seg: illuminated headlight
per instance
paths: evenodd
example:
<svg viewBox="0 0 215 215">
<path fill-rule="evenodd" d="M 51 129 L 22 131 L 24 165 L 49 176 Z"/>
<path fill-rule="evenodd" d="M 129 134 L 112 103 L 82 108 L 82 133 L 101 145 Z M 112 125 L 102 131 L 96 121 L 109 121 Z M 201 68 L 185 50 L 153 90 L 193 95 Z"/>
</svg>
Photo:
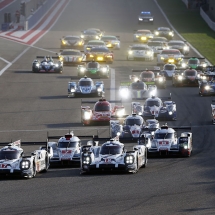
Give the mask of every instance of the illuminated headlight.
<svg viewBox="0 0 215 215">
<path fill-rule="evenodd" d="M 169 115 L 172 115 L 174 113 L 171 111 L 169 111 Z"/>
<path fill-rule="evenodd" d="M 82 41 L 81 40 L 78 44 L 78 45 L 82 45 Z"/>
<path fill-rule="evenodd" d="M 77 59 L 80 61 L 82 61 L 82 57 L 81 57 Z"/>
<path fill-rule="evenodd" d="M 185 68 L 187 64 L 186 63 L 182 63 L 182 67 Z"/>
<path fill-rule="evenodd" d="M 107 72 L 107 68 L 105 66 L 103 69 L 102 67 L 102 72 Z"/>
<path fill-rule="evenodd" d="M 94 37 L 97 39 L 99 39 L 99 36 Z"/>
<path fill-rule="evenodd" d="M 117 136 L 120 136 L 121 133 L 119 132 L 117 132 Z"/>
<path fill-rule="evenodd" d="M 84 114 L 84 118 L 85 120 L 89 120 L 91 117 L 91 113 L 89 112 L 85 112 Z"/>
<path fill-rule="evenodd" d="M 140 18 L 139 17 L 139 21 L 142 21 L 144 19 Z"/>
<path fill-rule="evenodd" d="M 72 87 L 70 91 L 72 92 L 75 92 L 75 89 L 73 88 Z"/>
<path fill-rule="evenodd" d="M 62 40 L 62 42 L 64 45 L 68 43 L 64 40 Z"/>
<path fill-rule="evenodd" d="M 81 72 L 84 72 L 85 70 L 84 66 L 83 68 L 82 66 L 80 69 Z"/>
<path fill-rule="evenodd" d="M 128 51 L 128 54 L 131 55 L 133 54 L 133 51 L 129 50 L 131 51 Z"/>
<path fill-rule="evenodd" d="M 162 57 L 161 56 L 161 60 L 164 60 L 166 58 Z"/>
<path fill-rule="evenodd" d="M 98 62 L 99 61 L 102 61 L 103 59 L 103 57 L 97 57 Z"/>
<path fill-rule="evenodd" d="M 26 170 L 30 168 L 30 161 L 26 160 L 21 162 L 21 167 L 20 165 L 21 169 L 22 169 Z"/>
<path fill-rule="evenodd" d="M 181 60 L 183 58 L 178 58 L 178 60 Z"/>
<path fill-rule="evenodd" d="M 64 59 L 61 55 L 59 58 L 60 61 L 63 61 Z"/>
<path fill-rule="evenodd" d="M 101 92 L 102 90 L 101 86 L 100 88 L 99 86 L 97 89 L 98 92 Z"/>
<path fill-rule="evenodd" d="M 121 97 L 123 98 L 127 98 L 128 96 L 128 88 L 121 88 L 119 92 Z"/>
<path fill-rule="evenodd" d="M 87 156 L 88 157 L 84 157 L 83 163 L 86 164 L 90 164 L 90 162 L 91 158 Z"/>
<path fill-rule="evenodd" d="M 137 111 L 138 115 L 142 115 L 142 110 L 143 112 L 142 107 L 143 106 L 136 106 L 136 113 Z"/>
<path fill-rule="evenodd" d="M 205 88 L 205 90 L 209 90 L 210 88 L 210 86 L 206 85 Z"/>
<path fill-rule="evenodd" d="M 150 96 L 155 96 L 156 94 L 156 89 L 155 89 L 150 92 Z"/>
<path fill-rule="evenodd" d="M 159 77 L 158 81 L 161 82 L 163 82 L 163 80 L 164 82 L 163 77 Z"/>
<path fill-rule="evenodd" d="M 152 55 L 152 52 L 151 51 L 147 51 L 147 55 Z"/>
<path fill-rule="evenodd" d="M 59 67 L 59 65 L 57 64 L 54 65 L 57 67 Z"/>
<path fill-rule="evenodd" d="M 178 77 L 178 80 L 182 80 L 182 76 L 180 74 Z"/>
<path fill-rule="evenodd" d="M 89 50 L 92 48 L 88 47 L 85 49 Z"/>
<path fill-rule="evenodd" d="M 186 46 L 183 47 L 184 50 L 188 50 L 188 47 Z"/>
<path fill-rule="evenodd" d="M 79 36 L 82 38 L 84 38 L 84 35 Z"/>
<path fill-rule="evenodd" d="M 202 79 L 205 80 L 206 78 L 206 76 L 202 76 Z"/>
<path fill-rule="evenodd" d="M 149 21 L 153 21 L 153 18 L 150 18 Z"/>
<path fill-rule="evenodd" d="M 188 146 L 186 145 L 185 144 L 184 149 L 188 149 Z"/>
<path fill-rule="evenodd" d="M 169 59 L 168 62 L 172 63 L 176 60 L 173 59 Z"/>
<path fill-rule="evenodd" d="M 125 161 L 126 164 L 132 164 L 134 162 L 134 158 L 131 154 L 130 156 L 126 156 Z"/>
<path fill-rule="evenodd" d="M 93 58 L 95 56 L 91 54 L 90 53 L 90 57 Z"/>
<path fill-rule="evenodd" d="M 174 34 L 171 32 L 169 32 L 169 35 L 172 36 Z"/>
<path fill-rule="evenodd" d="M 144 37 L 141 37 L 141 40 L 146 40 L 148 38 Z"/>
<path fill-rule="evenodd" d="M 139 38 L 139 35 L 136 35 L 136 38 Z"/>
<path fill-rule="evenodd" d="M 205 68 L 207 65 L 208 64 L 204 63 L 201 65 Z"/>
<path fill-rule="evenodd" d="M 138 115 L 142 115 L 142 113 L 140 112 L 138 112 Z"/>
<path fill-rule="evenodd" d="M 119 111 L 118 109 L 116 114 L 118 117 L 122 117 L 125 113 L 125 109 L 120 109 Z"/>
<path fill-rule="evenodd" d="M 36 67 L 39 67 L 40 64 L 38 63 L 36 63 Z"/>
<path fill-rule="evenodd" d="M 159 32 L 157 31 L 156 30 L 155 35 L 159 35 Z"/>
</svg>

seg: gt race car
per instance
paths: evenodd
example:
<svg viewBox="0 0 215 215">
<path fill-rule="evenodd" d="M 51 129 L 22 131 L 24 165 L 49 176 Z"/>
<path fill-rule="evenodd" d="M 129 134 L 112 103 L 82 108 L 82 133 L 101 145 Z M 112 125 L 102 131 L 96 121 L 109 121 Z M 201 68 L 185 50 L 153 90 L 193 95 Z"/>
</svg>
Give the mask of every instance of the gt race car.
<svg viewBox="0 0 215 215">
<path fill-rule="evenodd" d="M 84 50 L 85 54 L 86 54 L 91 51 L 92 48 L 98 47 L 102 47 L 107 48 L 107 46 L 105 42 L 100 40 L 91 40 L 87 42 L 84 46 Z"/>
<path fill-rule="evenodd" d="M 6 146 L 0 149 L 0 175 L 5 176 L 18 176 L 26 178 L 31 178 L 35 177 L 37 173 L 41 172 L 45 172 L 48 170 L 50 163 L 50 159 L 52 158 L 53 154 L 53 149 L 47 145 L 44 147 L 40 147 L 40 149 L 35 151 L 28 156 L 24 156 L 24 151 L 21 147 L 21 142 L 22 141 L 18 140 L 17 141 L 10 143 Z M 24 143 L 27 144 L 32 144 L 34 143 Z M 42 142 L 38 144 L 42 144 L 44 142 Z"/>
<path fill-rule="evenodd" d="M 81 100 L 81 120 L 84 126 L 85 125 L 94 125 L 92 124 L 106 125 L 108 124 L 112 117 L 117 118 L 124 118 L 125 114 L 125 109 L 123 105 L 122 107 L 122 101 L 120 100 L 115 100 L 107 101 L 106 99 L 102 98 L 97 101 L 91 101 Z M 85 103 L 89 104 L 91 103 L 95 104 L 92 110 L 90 106 L 82 106 L 82 104 L 87 104 Z M 112 108 L 111 103 L 120 103 L 121 105 L 114 105 Z"/>
<path fill-rule="evenodd" d="M 110 69 L 109 65 L 102 65 L 98 62 L 94 61 L 90 61 L 85 65 L 78 65 L 77 70 L 78 68 L 78 77 L 82 77 L 87 76 L 93 78 L 109 78 L 109 75 Z"/>
<path fill-rule="evenodd" d="M 103 35 L 100 40 L 105 42 L 106 46 L 111 49 L 118 50 L 120 49 L 120 38 L 119 36 L 107 35 Z"/>
<path fill-rule="evenodd" d="M 174 37 L 174 30 L 173 32 L 170 28 L 166 27 L 158 27 L 154 32 L 154 34 L 155 36 L 164 37 L 170 40 L 171 39 Z"/>
<path fill-rule="evenodd" d="M 146 123 L 142 117 L 136 114 L 132 114 L 132 115 L 127 116 L 124 121 L 124 123 L 120 123 L 120 121 L 118 120 L 110 120 L 110 137 L 112 138 L 116 136 L 118 136 L 120 140 L 121 141 L 125 142 L 130 141 L 137 141 L 144 130 L 149 129 L 154 129 L 159 128 L 159 122 L 155 119 L 150 119 L 146 120 Z"/>
<path fill-rule="evenodd" d="M 134 30 L 133 38 L 133 42 L 140 42 L 147 43 L 149 39 L 150 40 L 154 36 L 150 30 L 146 29 L 140 29 L 138 30 Z"/>
<path fill-rule="evenodd" d="M 161 120 L 177 120 L 176 102 L 175 104 L 175 102 L 171 100 L 171 94 L 170 97 L 160 97 L 152 96 L 146 99 L 143 106 L 140 102 L 132 102 L 132 113 L 135 113 L 142 116 L 145 119 L 151 119 L 155 118 Z M 141 99 L 135 99 L 138 100 L 143 100 Z"/>
<path fill-rule="evenodd" d="M 189 54 L 190 50 L 189 44 L 188 46 L 186 42 L 187 41 L 177 40 L 170 40 L 168 43 L 169 50 L 170 49 L 177 49 L 184 55 L 185 55 Z"/>
<path fill-rule="evenodd" d="M 159 42 L 163 42 L 167 44 L 168 43 L 168 39 L 165 37 L 159 37 L 155 36 L 152 38 L 150 38 L 148 42 L 150 41 L 151 42 L 155 42 L 155 41 Z"/>
<path fill-rule="evenodd" d="M 185 57 L 183 58 L 184 60 L 182 64 L 182 68 L 190 68 L 198 70 L 202 70 L 201 71 L 205 69 L 208 65 L 208 64 L 205 60 L 205 58 L 195 57 Z M 187 63 L 186 61 L 185 63 L 185 59 L 188 59 Z"/>
<path fill-rule="evenodd" d="M 75 97 L 80 96 L 78 97 L 85 96 L 104 97 L 104 85 L 103 81 L 96 81 L 94 85 L 94 83 L 92 79 L 85 76 L 85 77 L 80 79 L 78 82 L 78 83 L 72 81 L 68 82 L 68 97 Z"/>
<path fill-rule="evenodd" d="M 155 57 L 158 53 L 159 54 L 163 51 L 161 50 L 168 49 L 167 43 L 166 42 L 156 41 L 148 41 L 147 45 L 151 48 L 153 49 L 154 55 Z"/>
<path fill-rule="evenodd" d="M 88 28 L 90 29 L 83 30 L 81 36 L 79 36 L 83 39 L 85 40 L 83 41 L 95 40 L 99 40 L 104 33 L 104 31 L 100 29 L 96 28 Z"/>
<path fill-rule="evenodd" d="M 53 166 L 75 166 L 80 165 L 81 142 L 81 140 L 85 139 L 87 140 L 92 139 L 93 136 L 75 136 L 73 132 L 69 132 L 63 136 L 48 136 L 48 145 L 53 148 L 53 156 L 50 160 L 50 165 Z"/>
<path fill-rule="evenodd" d="M 136 44 L 129 46 L 128 50 L 127 59 L 128 60 L 139 60 L 152 61 L 154 58 L 154 53 L 153 49 L 148 46 L 149 45 L 141 44 Z"/>
<path fill-rule="evenodd" d="M 138 80 L 134 82 L 121 82 L 120 85 L 119 90 L 119 94 L 122 99 L 135 98 L 142 98 L 147 96 L 156 95 L 157 93 L 157 86 L 155 85 L 148 85 L 143 82 L 139 80 Z"/>
<path fill-rule="evenodd" d="M 141 12 L 138 17 L 138 24 L 144 23 L 148 23 L 153 24 L 154 20 L 153 16 L 152 16 L 151 12 L 147 11 L 141 11 Z"/>
<path fill-rule="evenodd" d="M 194 69 L 187 69 L 183 71 L 175 71 L 172 78 L 172 85 L 176 87 L 181 86 L 199 86 L 199 76 L 198 72 Z"/>
<path fill-rule="evenodd" d="M 129 151 L 126 150 L 124 144 L 119 141 L 117 137 L 116 138 L 107 140 L 107 138 L 100 138 L 96 137 L 98 138 L 94 138 L 94 141 L 105 142 L 101 146 L 97 145 L 93 146 L 94 145 L 87 145 L 82 147 L 81 160 L 81 174 L 86 173 L 104 171 L 111 171 L 109 172 L 117 171 L 129 173 L 136 173 L 142 167 L 146 167 L 147 163 L 147 148 L 143 145 L 137 145 L 133 146 L 133 150 Z"/>
<path fill-rule="evenodd" d="M 53 59 L 58 59 L 58 57 L 54 56 L 36 56 L 37 59 L 35 59 L 32 64 L 32 72 L 36 73 L 37 72 L 49 72 L 54 73 L 52 72 L 61 73 L 63 72 L 63 62 L 59 61 L 58 62 L 54 62 Z M 38 60 L 39 58 L 43 58 L 43 60 L 42 61 Z"/>
<path fill-rule="evenodd" d="M 174 65 L 181 66 L 183 61 L 184 56 L 179 50 L 175 49 L 165 49 L 167 50 L 163 50 L 160 54 L 157 55 L 157 65 L 160 66 L 158 65 L 163 65 L 169 63 L 176 64 Z"/>
<path fill-rule="evenodd" d="M 80 36 L 68 35 L 66 36 L 64 36 L 60 39 L 61 43 L 60 47 L 61 49 L 66 48 L 72 48 L 79 49 L 83 48 L 84 42 L 84 41 Z"/>
<path fill-rule="evenodd" d="M 149 156 L 173 155 L 178 155 L 184 157 L 188 157 L 191 155 L 192 151 L 192 132 L 190 132 L 184 131 L 187 130 L 191 130 L 191 127 L 187 126 L 175 127 L 170 127 L 166 124 L 155 130 L 157 131 L 142 133 L 142 134 L 139 141 L 139 144 L 143 144 L 147 146 Z M 179 138 L 177 132 L 179 131 L 177 130 L 184 130 L 180 135 Z"/>
<path fill-rule="evenodd" d="M 73 49 L 63 49 L 65 50 L 60 50 L 60 52 L 56 54 L 61 62 L 63 62 L 63 65 L 78 65 L 83 64 L 83 63 L 86 59 L 86 57 L 84 53 L 79 50 Z"/>
</svg>

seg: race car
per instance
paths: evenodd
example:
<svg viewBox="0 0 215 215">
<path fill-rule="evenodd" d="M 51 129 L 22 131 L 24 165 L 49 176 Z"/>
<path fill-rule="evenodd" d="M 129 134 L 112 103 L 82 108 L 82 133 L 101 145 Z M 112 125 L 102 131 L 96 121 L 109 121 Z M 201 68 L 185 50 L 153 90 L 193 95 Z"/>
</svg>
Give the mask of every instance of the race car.
<svg viewBox="0 0 215 215">
<path fill-rule="evenodd" d="M 130 75 L 130 79 L 134 82 L 138 80 L 140 80 L 144 82 L 145 84 L 150 85 L 155 85 L 159 88 L 166 88 L 166 78 L 160 72 L 160 67 L 154 67 L 154 69 L 136 70 L 132 70 L 132 73 L 140 73 L 139 77 L 136 75 Z"/>
<path fill-rule="evenodd" d="M 60 39 L 61 43 L 60 47 L 61 49 L 66 48 L 73 48 L 78 49 L 83 48 L 84 42 L 84 41 L 80 36 L 68 35 L 66 36 L 64 36 Z"/>
<path fill-rule="evenodd" d="M 125 145 L 119 141 L 117 137 L 113 139 L 94 138 L 95 141 L 104 142 L 101 146 L 97 145 L 93 146 L 94 145 L 86 145 L 82 147 L 81 160 L 81 174 L 86 173 L 102 171 L 102 172 L 107 171 L 119 171 L 129 173 L 134 173 L 138 172 L 139 168 L 146 167 L 147 163 L 147 148 L 143 145 L 137 145 L 133 146 L 133 150 L 129 151 L 125 150 Z"/>
<path fill-rule="evenodd" d="M 201 84 L 201 82 L 206 82 L 204 83 L 211 81 L 215 78 L 215 66 L 207 66 L 204 71 L 198 73 L 199 77 L 199 84 Z"/>
<path fill-rule="evenodd" d="M 154 34 L 155 36 L 164 37 L 170 40 L 171 39 L 174 37 L 174 30 L 173 32 L 170 28 L 166 27 L 158 27 L 154 32 Z"/>
<path fill-rule="evenodd" d="M 113 62 L 114 57 L 113 52 L 114 51 L 110 51 L 108 48 L 104 47 L 100 46 L 102 47 L 95 47 L 91 48 L 89 52 L 87 52 L 86 57 L 86 61 L 97 61 L 102 63 L 103 62 L 110 64 L 114 63 Z"/>
<path fill-rule="evenodd" d="M 141 29 L 137 30 L 134 30 L 133 41 L 134 42 L 140 42 L 147 43 L 149 39 L 153 38 L 153 36 L 154 36 L 150 30 L 146 29 Z"/>
<path fill-rule="evenodd" d="M 187 69 L 183 71 L 174 72 L 172 79 L 172 85 L 176 87 L 181 86 L 199 86 L 199 77 L 198 72 L 194 69 Z"/>
<path fill-rule="evenodd" d="M 62 73 L 63 71 L 63 62 L 60 61 L 54 62 L 53 58 L 54 59 L 58 59 L 58 57 L 54 56 L 36 56 L 37 59 L 35 59 L 32 64 L 32 72 L 36 73 L 37 72 L 51 72 Z M 43 58 L 43 60 L 42 61 L 38 60 L 38 58 Z"/>
<path fill-rule="evenodd" d="M 162 71 L 161 69 L 161 74 L 163 74 L 166 78 L 167 79 L 172 79 L 173 75 L 175 72 L 176 70 L 177 72 L 177 68 L 175 64 L 167 63 L 169 64 L 166 64 L 164 65 Z"/>
<path fill-rule="evenodd" d="M 199 94 L 200 96 L 215 95 L 215 74 L 212 79 L 208 81 L 206 80 L 202 80 L 199 84 Z M 207 77 L 206 74 L 205 77 Z"/>
<path fill-rule="evenodd" d="M 92 140 L 92 136 L 75 136 L 73 132 L 69 132 L 63 136 L 48 136 L 48 146 L 52 148 L 53 148 L 53 156 L 50 160 L 50 165 L 53 166 L 75 166 L 80 165 L 80 161 L 81 143 L 81 139 L 87 139 L 87 141 L 90 137 Z"/>
<path fill-rule="evenodd" d="M 179 50 L 175 49 L 165 49 L 167 50 L 163 50 L 160 54 L 157 55 L 157 65 L 160 66 L 158 65 L 163 65 L 169 63 L 170 63 L 181 66 L 183 61 L 184 56 Z"/>
<path fill-rule="evenodd" d="M 90 78 L 86 76 L 85 77 L 80 79 L 78 83 L 72 81 L 68 82 L 68 97 L 86 96 L 92 96 L 97 97 L 95 96 L 102 97 L 103 97 L 105 92 L 104 91 L 104 85 L 103 81 L 96 81 L 95 85 L 93 81 L 91 78 Z"/>
<path fill-rule="evenodd" d="M 171 101 L 171 94 L 170 97 L 160 97 L 152 96 L 146 99 L 143 106 L 142 104 L 141 106 L 140 102 L 132 102 L 132 113 L 135 113 L 142 116 L 145 119 L 150 119 L 154 117 L 157 119 L 164 120 L 175 120 L 177 119 L 176 104 L 174 101 Z M 141 99 L 136 99 L 139 100 Z"/>
<path fill-rule="evenodd" d="M 137 141 L 144 130 L 151 129 L 155 129 L 159 128 L 159 122 L 155 119 L 150 119 L 146 120 L 146 123 L 144 120 L 141 116 L 134 114 L 133 114 L 126 117 L 123 124 L 121 124 L 119 120 L 110 120 L 110 137 L 112 138 L 116 136 L 118 136 L 121 142 L 122 141 L 126 141 L 124 142 L 131 141 Z"/>
<path fill-rule="evenodd" d="M 177 40 L 170 40 L 168 43 L 169 50 L 170 49 L 177 49 L 184 55 L 185 55 L 189 54 L 190 50 L 189 44 L 188 46 L 186 42 L 187 41 Z"/>
<path fill-rule="evenodd" d="M 215 124 L 215 100 L 212 100 L 211 109 L 212 123 L 214 126 Z"/>
<path fill-rule="evenodd" d="M 109 48 L 113 49 L 117 50 L 115 49 L 119 50 L 120 48 L 120 41 L 119 36 L 107 35 L 103 35 L 100 40 L 105 42 L 106 46 Z"/>
<path fill-rule="evenodd" d="M 83 64 L 83 63 L 86 59 L 86 57 L 84 53 L 79 50 L 73 49 L 63 49 L 65 50 L 60 50 L 60 52 L 56 54 L 61 62 L 63 62 L 63 65 L 72 65 Z"/>
<path fill-rule="evenodd" d="M 201 71 L 205 69 L 208 65 L 208 64 L 205 60 L 205 58 L 199 57 L 185 57 L 183 58 L 184 60 L 187 59 L 189 60 L 186 62 L 184 61 L 181 66 L 183 67 L 181 68 L 190 68 L 198 70 L 202 70 Z"/>
<path fill-rule="evenodd" d="M 155 36 L 152 38 L 150 38 L 148 42 L 150 41 L 153 42 L 158 41 L 159 42 L 163 42 L 167 44 L 168 43 L 168 39 L 165 37 L 159 37 Z"/>
<path fill-rule="evenodd" d="M 123 105 L 122 107 L 122 101 L 120 100 L 115 100 L 107 101 L 106 99 L 102 98 L 98 100 L 100 101 L 85 101 L 81 100 L 81 121 L 82 121 L 83 125 L 91 125 L 95 124 L 104 125 L 108 124 L 112 117 L 117 118 L 123 118 L 125 115 L 125 109 Z M 95 104 L 92 110 L 90 106 L 82 106 L 83 103 L 91 103 Z M 120 103 L 121 105 L 114 105 L 112 108 L 111 103 Z"/>
<path fill-rule="evenodd" d="M 78 77 L 82 77 L 87 76 L 93 78 L 109 78 L 109 74 L 110 70 L 109 65 L 102 65 L 95 61 L 90 61 L 89 63 L 88 61 L 86 65 L 78 65 L 77 70 L 78 68 Z"/>
<path fill-rule="evenodd" d="M 135 98 L 142 98 L 147 96 L 156 95 L 157 91 L 157 86 L 155 85 L 148 85 L 143 82 L 143 81 L 138 80 L 134 82 L 121 82 L 120 85 L 119 90 L 119 94 L 122 99 Z"/>
<path fill-rule="evenodd" d="M 148 46 L 149 45 L 141 44 L 135 44 L 131 46 L 130 45 L 128 49 L 127 60 L 139 60 L 152 61 L 154 58 L 154 53 L 153 49 Z"/>
<path fill-rule="evenodd" d="M 91 51 L 92 48 L 100 47 L 107 48 L 107 46 L 105 42 L 100 40 L 91 40 L 87 42 L 84 46 L 84 50 L 85 54 L 86 54 Z"/>
<path fill-rule="evenodd" d="M 153 24 L 154 20 L 153 16 L 152 16 L 151 12 L 147 11 L 141 11 L 141 12 L 138 17 L 138 24 L 140 24 L 144 22 L 144 23 L 148 23 L 147 22 L 151 24 Z"/>
<path fill-rule="evenodd" d="M 167 43 L 166 42 L 156 41 L 148 41 L 147 45 L 151 48 L 153 49 L 154 55 L 155 57 L 158 53 L 159 54 L 163 51 L 161 50 L 168 49 Z"/>
<path fill-rule="evenodd" d="M 190 132 L 185 132 L 185 130 L 191 130 L 191 127 L 187 126 L 175 127 L 170 127 L 166 124 L 155 130 L 157 131 L 142 133 L 142 134 L 140 138 L 139 144 L 143 144 L 146 145 L 148 154 L 150 156 L 173 155 L 177 155 L 185 157 L 187 157 L 191 156 L 192 150 L 192 133 Z M 178 138 L 177 131 L 179 130 L 184 130 L 180 135 Z"/>
<path fill-rule="evenodd" d="M 0 175 L 7 176 L 19 176 L 25 178 L 31 178 L 35 177 L 37 173 L 41 172 L 45 172 L 49 169 L 50 161 L 53 155 L 53 149 L 50 147 L 46 146 L 34 151 L 30 156 L 24 156 L 24 151 L 21 147 L 21 142 L 22 141 L 18 140 L 17 141 L 10 143 L 6 146 L 0 149 Z"/>
<path fill-rule="evenodd" d="M 96 28 L 90 28 L 88 29 L 87 29 L 83 31 L 82 32 L 81 36 L 80 37 L 86 41 L 93 40 L 99 40 L 104 33 L 104 31 L 100 29 Z"/>
</svg>

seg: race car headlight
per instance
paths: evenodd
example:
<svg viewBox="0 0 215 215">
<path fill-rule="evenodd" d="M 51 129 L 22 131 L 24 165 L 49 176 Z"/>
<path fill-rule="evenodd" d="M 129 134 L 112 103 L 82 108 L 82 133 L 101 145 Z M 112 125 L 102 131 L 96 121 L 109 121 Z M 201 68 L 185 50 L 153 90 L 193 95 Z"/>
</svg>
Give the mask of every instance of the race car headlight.
<svg viewBox="0 0 215 215">
<path fill-rule="evenodd" d="M 72 92 L 75 92 L 75 89 L 73 88 L 72 87 L 70 91 Z"/>
<path fill-rule="evenodd" d="M 144 37 L 141 37 L 141 40 L 146 40 L 148 38 Z"/>
<path fill-rule="evenodd" d="M 181 60 L 183 58 L 178 58 L 178 60 Z"/>
<path fill-rule="evenodd" d="M 157 31 L 156 30 L 155 35 L 159 35 L 159 32 Z"/>
<path fill-rule="evenodd" d="M 83 158 L 83 163 L 86 164 L 90 164 L 91 160 L 92 159 L 88 156 L 87 156 Z"/>
<path fill-rule="evenodd" d="M 188 50 L 188 47 L 186 46 L 183 47 L 184 50 Z"/>
<path fill-rule="evenodd" d="M 40 64 L 38 63 L 37 62 L 35 66 L 38 67 L 39 67 Z"/>
<path fill-rule="evenodd" d="M 80 61 L 82 61 L 82 57 L 81 57 L 77 59 Z"/>
<path fill-rule="evenodd" d="M 21 160 L 20 167 L 22 170 L 26 170 L 30 168 L 30 161 L 26 160 L 22 161 Z"/>
<path fill-rule="evenodd" d="M 169 35 L 172 36 L 174 34 L 171 32 L 169 32 Z"/>
<path fill-rule="evenodd" d="M 128 88 L 121 88 L 119 92 L 119 93 L 122 98 L 128 98 L 128 93 L 129 95 L 128 90 Z"/>
<path fill-rule="evenodd" d="M 84 72 L 86 69 L 83 67 L 81 67 L 80 70 L 82 72 Z"/>
<path fill-rule="evenodd" d="M 162 57 L 161 56 L 161 60 L 164 60 L 166 58 Z"/>
<path fill-rule="evenodd" d="M 207 63 L 203 63 L 202 66 L 203 67 L 205 68 L 207 65 Z"/>
<path fill-rule="evenodd" d="M 120 136 L 121 133 L 119 132 L 117 132 L 117 136 Z"/>
<path fill-rule="evenodd" d="M 147 55 L 152 55 L 152 51 L 147 51 Z"/>
<path fill-rule="evenodd" d="M 159 77 L 158 81 L 161 82 L 165 81 L 164 80 L 163 77 Z"/>
<path fill-rule="evenodd" d="M 153 18 L 150 18 L 149 21 L 153 21 Z"/>
<path fill-rule="evenodd" d="M 136 106 L 136 113 L 138 113 L 138 115 L 142 115 L 142 111 L 143 111 L 141 106 L 139 105 L 140 106 Z"/>
<path fill-rule="evenodd" d="M 67 43 L 67 41 L 63 40 L 62 41 L 63 45 L 66 45 Z"/>
<path fill-rule="evenodd" d="M 84 38 L 84 35 L 79 36 L 82 38 Z"/>
<path fill-rule="evenodd" d="M 91 54 L 90 55 L 89 57 L 93 58 L 95 56 Z"/>
<path fill-rule="evenodd" d="M 125 157 L 125 163 L 128 164 L 133 164 L 134 160 L 134 156 L 133 155 L 129 155 Z"/>
<path fill-rule="evenodd" d="M 139 17 L 139 20 L 142 21 L 143 19 Z"/>
<path fill-rule="evenodd" d="M 119 109 L 121 110 L 117 110 L 116 114 L 118 117 L 122 117 L 125 113 L 125 109 Z"/>
<path fill-rule="evenodd" d="M 172 115 L 174 113 L 171 111 L 169 111 L 169 115 Z"/>
<path fill-rule="evenodd" d="M 128 54 L 131 55 L 133 54 L 133 51 L 129 50 L 131 51 L 128 51 Z"/>
<path fill-rule="evenodd" d="M 99 36 L 94 37 L 97 39 L 99 39 Z"/>
<path fill-rule="evenodd" d="M 103 69 L 102 67 L 102 72 L 107 72 L 107 68 L 105 66 Z"/>
<path fill-rule="evenodd" d="M 156 89 L 152 90 L 151 89 L 150 96 L 155 96 L 157 91 Z"/>
<path fill-rule="evenodd" d="M 82 45 L 82 41 L 81 41 L 77 43 L 79 44 L 77 45 Z"/>
<path fill-rule="evenodd" d="M 182 67 L 185 68 L 187 64 L 186 63 L 182 63 Z"/>
<path fill-rule="evenodd" d="M 54 65 L 57 67 L 59 67 L 59 65 L 57 64 Z"/>
<path fill-rule="evenodd" d="M 186 145 L 184 145 L 184 149 L 188 149 L 188 146 Z"/>
<path fill-rule="evenodd" d="M 60 61 L 63 61 L 64 59 L 61 55 L 59 58 Z"/>
<path fill-rule="evenodd" d="M 85 112 L 84 114 L 84 118 L 85 120 L 89 120 L 91 117 L 91 113 L 89 112 Z"/>
<path fill-rule="evenodd" d="M 180 74 L 178 77 L 178 80 L 182 80 L 182 76 Z"/>
<path fill-rule="evenodd" d="M 210 86 L 206 85 L 205 88 L 205 90 L 209 90 L 210 88 Z"/>
<path fill-rule="evenodd" d="M 206 78 L 206 76 L 202 76 L 202 79 L 205 80 Z"/>
<path fill-rule="evenodd" d="M 101 86 L 100 88 L 99 86 L 97 89 L 98 92 L 101 92 L 102 90 Z"/>
</svg>

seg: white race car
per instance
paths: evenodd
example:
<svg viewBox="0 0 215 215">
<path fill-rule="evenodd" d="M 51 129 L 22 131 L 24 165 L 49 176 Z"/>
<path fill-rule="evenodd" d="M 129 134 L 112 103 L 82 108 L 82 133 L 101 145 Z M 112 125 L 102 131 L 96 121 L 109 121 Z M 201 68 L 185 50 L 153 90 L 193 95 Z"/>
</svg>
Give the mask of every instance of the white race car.
<svg viewBox="0 0 215 215">
<path fill-rule="evenodd" d="M 155 55 L 159 54 L 163 51 L 161 50 L 168 49 L 168 46 L 166 42 L 156 41 L 149 41 L 147 44 L 149 47 L 153 49 L 154 53 L 154 55 Z"/>
<path fill-rule="evenodd" d="M 174 73 L 177 69 L 177 66 L 175 64 L 171 64 L 169 63 L 164 65 L 162 71 L 161 69 L 161 74 L 163 74 L 166 78 L 167 79 L 171 79 L 172 78 Z"/>
<path fill-rule="evenodd" d="M 114 138 L 107 141 L 100 146 L 87 145 L 82 147 L 81 160 L 81 173 L 86 173 L 100 171 L 118 171 L 135 173 L 142 167 L 146 167 L 147 161 L 147 148 L 143 145 L 135 145 L 132 151 L 125 150 L 124 144 L 119 141 L 118 138 Z M 99 141 L 101 139 L 99 138 L 93 140 Z"/>
<path fill-rule="evenodd" d="M 190 50 L 190 48 L 187 44 L 186 41 L 178 40 L 170 40 L 168 43 L 169 49 L 177 49 L 184 55 L 185 55 L 189 54 Z"/>
<path fill-rule="evenodd" d="M 27 178 L 31 178 L 35 177 L 38 172 L 45 172 L 48 170 L 49 166 L 49 162 L 53 155 L 53 151 L 51 147 L 40 147 L 40 149 L 39 150 L 35 150 L 30 156 L 24 156 L 24 151 L 21 147 L 21 141 L 17 140 L 0 149 L 0 174 L 5 176 L 10 175 L 15 175 Z"/>
</svg>

